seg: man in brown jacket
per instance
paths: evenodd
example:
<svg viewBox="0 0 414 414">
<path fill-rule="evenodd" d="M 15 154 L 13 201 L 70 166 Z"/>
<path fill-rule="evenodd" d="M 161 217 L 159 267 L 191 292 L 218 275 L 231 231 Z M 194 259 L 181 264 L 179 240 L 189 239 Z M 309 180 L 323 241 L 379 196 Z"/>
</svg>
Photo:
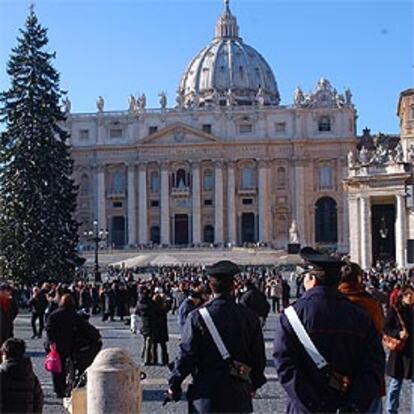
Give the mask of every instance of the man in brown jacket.
<svg viewBox="0 0 414 414">
<path fill-rule="evenodd" d="M 350 301 L 366 310 L 370 315 L 379 334 L 382 335 L 384 324 L 384 317 L 381 305 L 374 297 L 364 290 L 362 283 L 362 276 L 363 272 L 359 265 L 352 262 L 350 262 L 341 268 L 341 281 L 337 289 L 346 296 Z"/>
<path fill-rule="evenodd" d="M 382 336 L 384 325 L 384 317 L 382 307 L 379 301 L 364 290 L 362 283 L 362 278 L 363 272 L 360 266 L 353 262 L 349 262 L 342 267 L 341 272 L 341 279 L 338 290 L 348 298 L 352 302 L 356 305 L 366 310 L 372 319 L 379 336 Z M 382 396 L 385 395 L 385 379 L 384 377 L 383 389 L 378 399 L 374 400 L 368 412 L 373 413 L 382 413 Z"/>
</svg>

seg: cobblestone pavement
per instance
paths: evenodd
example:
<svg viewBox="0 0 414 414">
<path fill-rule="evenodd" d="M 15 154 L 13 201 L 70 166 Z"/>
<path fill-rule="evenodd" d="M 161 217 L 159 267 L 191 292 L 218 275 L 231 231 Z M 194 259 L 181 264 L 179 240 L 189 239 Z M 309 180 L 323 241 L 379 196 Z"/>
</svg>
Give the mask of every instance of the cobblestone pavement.
<svg viewBox="0 0 414 414">
<path fill-rule="evenodd" d="M 62 401 L 55 398 L 50 374 L 45 371 L 43 366 L 45 355 L 43 348 L 43 341 L 38 339 L 31 340 L 30 314 L 24 313 L 18 316 L 15 325 L 15 335 L 26 340 L 29 355 L 31 356 L 35 371 L 39 378 L 45 394 L 45 401 L 44 414 L 58 414 L 66 412 L 62 406 Z M 284 413 L 286 408 L 286 395 L 279 383 L 271 359 L 272 343 L 276 316 L 272 314 L 267 321 L 264 333 L 266 344 L 267 363 L 266 374 L 268 381 L 259 391 L 254 402 L 254 409 L 256 413 Z M 169 403 L 166 407 L 162 407 L 163 395 L 167 385 L 168 369 L 161 366 L 142 367 L 148 377 L 143 383 L 143 413 L 153 414 L 164 413 L 185 413 L 187 405 L 184 399 L 177 403 Z M 103 323 L 99 318 L 93 318 L 92 323 L 99 328 L 104 340 L 104 347 L 120 347 L 128 350 L 132 355 L 135 361 L 140 365 L 140 351 L 142 343 L 140 335 L 134 335 L 130 333 L 129 328 L 119 321 Z M 168 344 L 170 357 L 174 358 L 177 353 L 179 336 L 175 316 L 169 314 L 170 340 Z M 405 382 L 402 393 L 400 413 L 408 413 L 410 404 L 410 392 L 408 381 Z"/>
</svg>

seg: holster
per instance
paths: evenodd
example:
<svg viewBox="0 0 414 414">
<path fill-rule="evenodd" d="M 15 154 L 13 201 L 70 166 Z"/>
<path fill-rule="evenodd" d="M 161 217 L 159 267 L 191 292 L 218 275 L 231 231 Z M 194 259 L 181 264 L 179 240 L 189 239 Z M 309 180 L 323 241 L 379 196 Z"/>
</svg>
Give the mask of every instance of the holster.
<svg viewBox="0 0 414 414">
<path fill-rule="evenodd" d="M 228 361 L 229 367 L 229 371 L 231 376 L 235 377 L 244 381 L 250 382 L 251 381 L 250 376 L 252 369 L 250 366 L 241 362 L 233 360 L 234 359 L 229 359 Z"/>
<path fill-rule="evenodd" d="M 327 380 L 328 387 L 344 395 L 349 389 L 351 384 L 351 380 L 348 376 L 340 374 L 336 371 L 329 365 L 323 369 L 324 374 Z"/>
</svg>

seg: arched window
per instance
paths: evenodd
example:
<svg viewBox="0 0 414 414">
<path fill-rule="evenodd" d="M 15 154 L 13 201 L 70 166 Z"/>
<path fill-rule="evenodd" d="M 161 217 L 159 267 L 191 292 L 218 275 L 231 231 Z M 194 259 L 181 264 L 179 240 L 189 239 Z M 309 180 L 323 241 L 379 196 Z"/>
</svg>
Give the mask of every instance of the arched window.
<svg viewBox="0 0 414 414">
<path fill-rule="evenodd" d="M 160 190 L 160 178 L 159 173 L 154 171 L 154 172 L 151 173 L 151 180 L 150 184 L 151 188 L 151 192 L 156 193 L 158 193 Z"/>
<path fill-rule="evenodd" d="M 187 186 L 186 173 L 184 169 L 183 170 L 182 168 L 177 170 L 176 175 L 175 187 L 180 188 L 188 187 Z"/>
<path fill-rule="evenodd" d="M 206 243 L 214 243 L 214 227 L 210 225 L 206 225 L 204 228 L 203 233 L 203 241 Z"/>
<path fill-rule="evenodd" d="M 211 191 L 213 188 L 213 175 L 211 170 L 207 170 L 204 172 L 203 179 L 203 187 L 204 191 Z"/>
<path fill-rule="evenodd" d="M 286 186 L 286 169 L 283 167 L 279 167 L 277 170 L 276 176 L 277 186 L 279 188 L 285 188 Z"/>
<path fill-rule="evenodd" d="M 81 195 L 88 195 L 90 190 L 90 186 L 89 177 L 87 174 L 82 174 L 82 177 L 81 175 L 80 180 L 79 191 Z"/>
<path fill-rule="evenodd" d="M 323 116 L 319 118 L 318 125 L 318 130 L 322 132 L 331 131 L 331 122 L 329 116 Z"/>
<path fill-rule="evenodd" d="M 318 243 L 336 243 L 338 238 L 337 235 L 337 204 L 335 200 L 330 197 L 322 197 L 316 202 L 315 209 L 316 207 L 315 216 L 315 241 Z"/>
<path fill-rule="evenodd" d="M 254 187 L 253 172 L 253 168 L 249 167 L 244 167 L 242 170 L 242 188 L 247 189 Z"/>
<path fill-rule="evenodd" d="M 332 167 L 328 165 L 324 165 L 319 168 L 319 178 L 320 188 L 323 189 L 331 189 L 333 186 L 333 171 Z"/>
<path fill-rule="evenodd" d="M 125 177 L 123 172 L 119 171 L 118 171 L 114 173 L 112 177 L 112 189 L 114 193 L 121 193 L 125 191 Z"/>
</svg>

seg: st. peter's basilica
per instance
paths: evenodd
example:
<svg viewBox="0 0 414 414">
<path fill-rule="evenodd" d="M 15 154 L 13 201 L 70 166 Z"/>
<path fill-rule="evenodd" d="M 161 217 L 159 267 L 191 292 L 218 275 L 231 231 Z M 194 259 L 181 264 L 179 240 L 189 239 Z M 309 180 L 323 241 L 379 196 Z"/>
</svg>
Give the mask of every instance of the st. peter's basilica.
<svg viewBox="0 0 414 414">
<path fill-rule="evenodd" d="M 78 218 L 81 223 L 81 235 L 97 219 L 99 227 L 108 229 L 108 243 L 114 247 L 158 245 L 167 246 L 197 246 L 201 245 L 232 246 L 257 243 L 283 250 L 289 241 L 289 231 L 293 226 L 300 242 L 345 252 L 353 251 L 360 260 L 363 240 L 354 234 L 358 230 L 371 231 L 366 214 L 354 230 L 349 224 L 349 205 L 352 209 L 352 216 L 368 211 L 366 197 L 361 201 L 348 203 L 347 191 L 353 192 L 351 199 L 360 199 L 362 169 L 357 148 L 356 113 L 350 90 L 338 92 L 326 78 L 315 80 L 315 89 L 307 94 L 299 88 L 292 92 L 292 104 L 280 106 L 280 97 L 275 75 L 264 57 L 241 38 L 236 17 L 230 11 L 229 0 L 224 1 L 224 10 L 216 22 L 214 38 L 189 63 L 179 83 L 175 102 L 169 106 L 165 93 L 159 94 L 159 109 L 147 108 L 145 94 L 129 97 L 127 110 L 106 111 L 104 97 L 97 98 L 95 113 L 70 113 L 70 102 L 66 104 L 76 180 L 79 186 Z M 380 198 L 396 205 L 397 217 L 401 208 L 397 196 L 396 201 Z M 348 163 L 353 162 L 353 153 L 357 159 L 348 178 Z M 401 239 L 398 243 L 405 246 L 406 240 Z M 369 260 L 375 260 L 369 250 Z"/>
</svg>

